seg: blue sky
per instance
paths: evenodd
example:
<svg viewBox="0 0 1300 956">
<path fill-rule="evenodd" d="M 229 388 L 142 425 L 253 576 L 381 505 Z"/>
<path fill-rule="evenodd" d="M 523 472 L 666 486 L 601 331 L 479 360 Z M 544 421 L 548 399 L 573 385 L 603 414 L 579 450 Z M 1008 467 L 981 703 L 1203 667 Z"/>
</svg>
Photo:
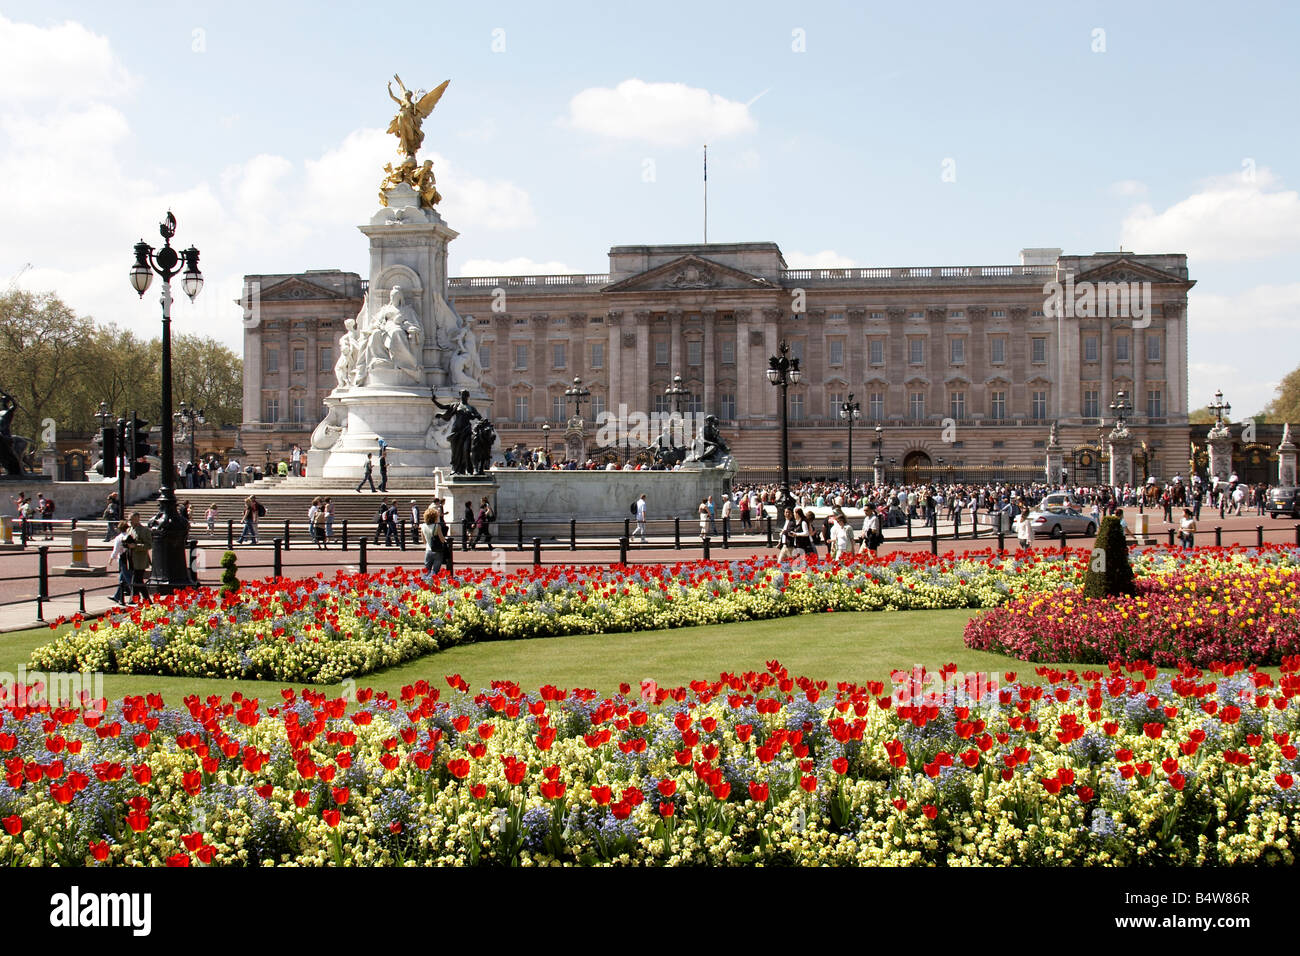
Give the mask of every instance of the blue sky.
<svg viewBox="0 0 1300 956">
<path fill-rule="evenodd" d="M 125 277 L 132 243 L 172 207 L 181 223 L 180 239 L 200 246 L 210 288 L 176 321 L 238 344 L 238 313 L 230 304 L 242 274 L 336 267 L 366 272 L 366 243 L 354 226 L 368 218 L 393 141 L 381 133 L 392 112 L 383 84 L 397 71 L 412 88 L 453 82 L 425 129 L 449 224 L 462 233 L 452 246 L 452 272 L 604 271 L 613 244 L 698 241 L 701 237 L 701 144 L 709 141 L 709 239 L 778 242 L 792 265 L 920 265 L 1013 263 L 1024 246 L 1060 246 L 1067 251 L 1186 252 L 1197 286 L 1190 295 L 1192 404 L 1222 387 L 1240 413 L 1266 405 L 1278 380 L 1298 364 L 1300 289 L 1291 266 L 1300 247 L 1296 43 L 1300 14 L 1283 4 L 926 4 L 428 4 L 372 13 L 344 4 L 233 4 L 6 3 L 0 11 L 0 283 L 32 263 L 21 284 L 57 290 L 80 311 L 152 334 L 157 309 L 130 294 Z"/>
</svg>

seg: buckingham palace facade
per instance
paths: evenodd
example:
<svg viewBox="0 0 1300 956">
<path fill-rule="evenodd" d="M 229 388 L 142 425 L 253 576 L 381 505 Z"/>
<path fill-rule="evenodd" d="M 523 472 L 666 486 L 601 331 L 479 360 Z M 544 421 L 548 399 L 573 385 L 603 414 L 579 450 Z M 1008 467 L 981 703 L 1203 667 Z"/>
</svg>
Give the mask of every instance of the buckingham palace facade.
<svg viewBox="0 0 1300 956">
<path fill-rule="evenodd" d="M 574 406 L 566 393 L 577 377 L 590 393 L 583 408 L 582 452 L 619 453 L 598 441 L 596 422 L 618 415 L 668 413 L 674 406 L 666 391 L 680 375 L 686 412 L 716 415 L 742 471 L 771 471 L 780 461 L 780 390 L 769 385 L 765 370 L 783 340 L 801 364 L 801 381 L 789 389 L 790 461 L 794 473 L 845 468 L 849 442 L 839 407 L 852 396 L 861 408 L 853 439 L 853 471 L 864 478 L 879 453 L 890 480 L 942 468 L 968 479 L 1043 468 L 1049 425 L 1055 421 L 1073 481 L 1088 483 L 1099 474 L 1098 434 L 1113 421 L 1112 403 L 1120 390 L 1148 474 L 1160 478 L 1185 470 L 1189 454 L 1186 303 L 1189 281 L 1185 255 L 1119 252 L 1067 257 L 1055 249 L 1026 249 L 1015 265 L 812 269 L 789 269 L 776 243 L 613 246 L 607 273 L 547 276 L 452 277 L 448 287 L 457 311 L 471 320 L 502 447 L 563 448 Z M 261 321 L 246 330 L 244 444 L 249 454 L 279 455 L 295 441 L 305 447 L 333 381 L 332 367 L 343 318 L 360 308 L 363 283 L 352 273 L 320 272 L 288 276 L 248 276 L 261 284 Z"/>
</svg>

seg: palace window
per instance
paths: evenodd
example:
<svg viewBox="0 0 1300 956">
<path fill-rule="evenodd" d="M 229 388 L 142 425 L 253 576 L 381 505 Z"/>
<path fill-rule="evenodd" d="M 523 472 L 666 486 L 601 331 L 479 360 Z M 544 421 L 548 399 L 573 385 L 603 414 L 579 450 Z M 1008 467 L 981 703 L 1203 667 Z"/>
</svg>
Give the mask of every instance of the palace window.
<svg viewBox="0 0 1300 956">
<path fill-rule="evenodd" d="M 1160 335 L 1148 332 L 1145 339 L 1146 343 L 1146 357 L 1148 362 L 1157 362 L 1161 361 L 1162 347 L 1162 340 Z"/>
<path fill-rule="evenodd" d="M 964 391 L 955 391 L 950 394 L 950 417 L 956 420 L 960 420 L 966 418 L 966 410 L 965 395 Z"/>
<path fill-rule="evenodd" d="M 990 340 L 990 364 L 1000 365 L 1005 364 L 1006 358 L 1006 339 L 1003 337 L 995 337 Z"/>
<path fill-rule="evenodd" d="M 721 343 L 721 364 L 726 365 L 734 365 L 736 361 L 735 341 L 724 339 Z"/>
<path fill-rule="evenodd" d="M 880 392 L 874 392 L 869 394 L 868 405 L 868 414 L 869 418 L 875 421 L 881 421 L 884 417 L 884 394 Z"/>
<path fill-rule="evenodd" d="M 553 369 L 565 369 L 567 366 L 567 347 L 565 343 L 553 343 L 552 349 L 553 351 Z"/>
<path fill-rule="evenodd" d="M 1116 336 L 1115 345 L 1115 359 L 1119 362 L 1126 362 L 1130 361 L 1130 339 L 1128 335 Z"/>
<path fill-rule="evenodd" d="M 1095 389 L 1085 389 L 1083 392 L 1083 417 L 1088 418 L 1099 418 L 1100 414 L 1099 391 Z"/>
<path fill-rule="evenodd" d="M 521 423 L 530 421 L 529 395 L 516 395 L 514 398 L 514 420 Z"/>
<path fill-rule="evenodd" d="M 565 396 L 562 394 L 552 396 L 552 401 L 551 420 L 557 422 L 562 422 L 566 421 L 567 415 L 567 404 Z"/>
<path fill-rule="evenodd" d="M 1046 361 L 1046 347 L 1047 341 L 1045 337 L 1035 337 L 1031 339 L 1032 351 L 1032 362 L 1035 364 L 1044 364 Z"/>
<path fill-rule="evenodd" d="M 843 366 L 843 346 L 844 344 L 842 339 L 832 339 L 829 343 L 829 364 L 832 366 Z"/>
<path fill-rule="evenodd" d="M 593 343 L 591 347 L 590 369 L 603 369 L 604 343 Z"/>
<path fill-rule="evenodd" d="M 655 364 L 661 366 L 667 366 L 669 363 L 669 343 L 666 341 L 656 341 L 655 346 Z"/>
<path fill-rule="evenodd" d="M 265 369 L 267 373 L 278 373 L 279 369 L 278 364 L 279 353 L 278 348 L 270 348 L 266 349 Z"/>
<path fill-rule="evenodd" d="M 955 365 L 963 364 L 965 360 L 965 339 L 961 337 L 954 337 L 949 340 L 950 348 L 950 364 Z"/>
<path fill-rule="evenodd" d="M 720 397 L 720 418 L 724 420 L 734 420 L 737 418 L 736 405 L 736 398 L 735 394 L 729 393 L 723 393 Z"/>
<path fill-rule="evenodd" d="M 280 411 L 279 398 L 266 398 L 264 401 L 264 421 L 267 423 L 275 423 L 279 421 Z"/>
<path fill-rule="evenodd" d="M 1047 391 L 1034 391 L 1032 394 L 1032 418 L 1036 420 L 1044 420 L 1047 416 Z"/>
<path fill-rule="evenodd" d="M 606 399 L 604 395 L 599 393 L 593 393 L 590 402 L 590 413 L 592 421 L 599 422 L 606 411 Z"/>
<path fill-rule="evenodd" d="M 304 424 L 306 419 L 306 414 L 305 410 L 306 402 L 305 398 L 295 397 L 291 403 L 291 421 L 295 424 Z"/>
<path fill-rule="evenodd" d="M 528 366 L 528 344 L 515 344 L 515 351 L 514 370 L 527 370 Z"/>
<path fill-rule="evenodd" d="M 801 339 L 796 339 L 790 343 L 790 354 L 793 359 L 797 360 L 802 364 L 804 360 L 804 341 Z"/>
<path fill-rule="evenodd" d="M 689 366 L 699 366 L 703 364 L 703 342 L 700 340 L 692 340 L 687 342 L 687 362 Z"/>
<path fill-rule="evenodd" d="M 1098 337 L 1094 335 L 1089 335 L 1084 337 L 1084 362 L 1097 362 L 1099 359 Z"/>
<path fill-rule="evenodd" d="M 306 367 L 305 356 L 305 348 L 294 348 L 292 351 L 292 370 L 295 372 L 304 372 Z"/>
<path fill-rule="evenodd" d="M 1004 420 L 1006 417 L 1006 392 L 999 390 L 990 392 L 990 418 L 994 420 Z"/>
<path fill-rule="evenodd" d="M 793 421 L 802 421 L 805 417 L 805 408 L 804 395 L 801 393 L 794 393 L 789 396 L 790 405 L 789 410 L 789 419 Z"/>
<path fill-rule="evenodd" d="M 880 366 L 884 365 L 884 341 L 881 339 L 871 339 L 869 342 L 869 364 L 873 366 Z"/>
<path fill-rule="evenodd" d="M 925 340 L 922 338 L 908 338 L 909 354 L 909 364 L 914 365 L 924 365 Z"/>
<path fill-rule="evenodd" d="M 332 346 L 324 346 L 319 349 L 318 366 L 318 371 L 326 372 L 332 370 L 334 359 Z"/>
<path fill-rule="evenodd" d="M 1155 418 L 1163 417 L 1162 404 L 1162 391 L 1157 389 L 1147 391 L 1147 413 L 1148 417 Z"/>
<path fill-rule="evenodd" d="M 483 344 L 479 346 L 479 364 L 485 371 L 491 368 L 491 344 Z"/>
<path fill-rule="evenodd" d="M 925 392 L 916 391 L 909 394 L 909 414 L 911 419 L 915 421 L 923 420 L 925 417 Z"/>
</svg>

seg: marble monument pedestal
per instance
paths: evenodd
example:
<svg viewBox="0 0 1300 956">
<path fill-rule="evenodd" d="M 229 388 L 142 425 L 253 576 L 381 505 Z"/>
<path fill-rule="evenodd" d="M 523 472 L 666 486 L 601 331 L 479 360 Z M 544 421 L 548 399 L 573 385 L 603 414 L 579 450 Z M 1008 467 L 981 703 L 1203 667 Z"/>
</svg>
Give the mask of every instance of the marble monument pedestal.
<svg viewBox="0 0 1300 956">
<path fill-rule="evenodd" d="M 387 443 L 388 473 L 390 477 L 432 477 L 435 468 L 446 466 L 448 449 L 429 446 L 429 431 L 436 409 L 431 402 L 429 388 L 417 386 L 370 386 L 337 391 L 331 398 L 338 408 L 337 414 L 346 424 L 336 442 L 324 453 L 317 452 L 309 457 L 308 477 L 361 479 L 367 454 L 374 455 L 374 478 L 379 481 L 378 455 L 380 438 Z"/>
<path fill-rule="evenodd" d="M 498 498 L 499 485 L 494 474 L 467 476 L 453 476 L 449 468 L 440 468 L 434 474 L 435 496 L 444 498 L 444 519 L 452 529 L 459 529 L 466 501 L 471 503 L 476 516 L 483 497 L 487 497 L 501 520 Z"/>
</svg>

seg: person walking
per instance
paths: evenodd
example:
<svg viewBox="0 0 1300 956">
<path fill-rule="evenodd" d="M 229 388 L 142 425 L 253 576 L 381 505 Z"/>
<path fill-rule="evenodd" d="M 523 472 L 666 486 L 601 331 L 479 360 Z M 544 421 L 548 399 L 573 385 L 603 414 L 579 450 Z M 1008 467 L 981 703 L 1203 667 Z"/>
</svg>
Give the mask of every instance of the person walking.
<svg viewBox="0 0 1300 956">
<path fill-rule="evenodd" d="M 784 512 L 784 521 L 779 533 L 780 546 L 778 550 L 777 558 L 778 562 L 796 556 L 798 523 L 795 519 L 793 510 L 787 507 Z"/>
<path fill-rule="evenodd" d="M 250 538 L 253 545 L 257 545 L 257 521 L 264 509 L 253 495 L 245 499 L 243 513 L 243 526 L 237 543 L 243 544 L 246 538 Z"/>
<path fill-rule="evenodd" d="M 475 550 L 480 540 L 484 540 L 487 547 L 491 549 L 491 523 L 496 519 L 496 515 L 488 497 L 483 496 L 476 521 L 477 533 L 473 543 Z"/>
<path fill-rule="evenodd" d="M 335 513 L 332 497 L 328 496 L 324 498 L 323 509 L 325 513 L 325 533 L 327 541 L 333 539 L 333 528 Z"/>
<path fill-rule="evenodd" d="M 379 459 L 380 476 L 379 493 L 386 493 L 387 488 L 388 472 L 387 451 L 386 446 L 381 447 Z"/>
<path fill-rule="evenodd" d="M 302 453 L 299 444 L 295 443 L 292 446 L 290 459 L 292 467 L 290 472 L 295 476 L 301 476 L 301 461 Z"/>
<path fill-rule="evenodd" d="M 327 514 L 323 502 L 315 508 L 311 524 L 313 537 L 319 550 L 328 550 Z"/>
<path fill-rule="evenodd" d="M 151 564 L 152 534 L 148 527 L 141 524 L 139 512 L 132 512 L 129 517 L 129 527 L 126 533 L 132 571 L 132 597 L 142 597 L 142 603 L 150 603 L 150 595 L 147 582 L 148 574 Z"/>
<path fill-rule="evenodd" d="M 709 516 L 709 511 L 706 499 L 702 499 L 697 510 L 699 521 L 699 536 L 703 539 L 708 536 Z"/>
<path fill-rule="evenodd" d="M 111 603 L 123 605 L 128 603 L 132 590 L 133 574 L 128 543 L 128 532 L 131 525 L 125 520 L 118 520 L 116 527 L 116 534 L 112 541 L 112 547 L 108 562 L 110 567 L 116 564 L 118 571 L 118 588 L 110 599 Z"/>
<path fill-rule="evenodd" d="M 41 494 L 38 505 L 38 509 L 46 539 L 52 541 L 54 537 L 53 522 L 55 507 L 53 499 Z"/>
<path fill-rule="evenodd" d="M 874 556 L 884 539 L 880 515 L 872 505 L 868 504 L 865 509 L 865 515 L 862 529 L 863 539 L 863 551 L 870 550 Z"/>
<path fill-rule="evenodd" d="M 715 504 L 711 495 L 706 500 L 708 515 L 709 535 L 717 537 Z"/>
<path fill-rule="evenodd" d="M 1189 549 L 1194 547 L 1194 536 L 1196 532 L 1196 522 L 1191 509 L 1185 509 L 1183 518 L 1180 523 L 1179 536 L 1180 545 L 1185 548 Z"/>
<path fill-rule="evenodd" d="M 373 458 L 372 454 L 368 453 L 364 465 L 364 471 L 363 476 L 356 489 L 359 494 L 364 484 L 369 483 L 372 494 L 377 491 L 373 479 Z"/>
<path fill-rule="evenodd" d="M 106 522 L 106 530 L 104 541 L 112 541 L 118 532 L 117 526 L 122 519 L 117 492 L 111 492 L 106 499 L 106 505 L 101 516 Z"/>
<path fill-rule="evenodd" d="M 732 499 L 730 495 L 726 495 L 723 500 L 720 517 L 723 523 L 723 528 L 730 532 L 730 520 L 733 508 Z"/>
<path fill-rule="evenodd" d="M 435 506 L 431 505 L 424 512 L 421 532 L 425 545 L 425 572 L 431 577 L 439 573 L 443 566 L 446 553 L 450 546 L 445 533 L 441 513 Z"/>
<path fill-rule="evenodd" d="M 739 514 L 742 530 L 747 533 L 751 531 L 751 522 L 750 499 L 748 494 L 742 493 L 740 497 L 739 508 Z"/>
<path fill-rule="evenodd" d="M 464 511 L 462 519 L 462 552 L 470 550 L 470 536 L 474 532 L 477 521 L 472 502 L 466 500 L 464 506 Z"/>
<path fill-rule="evenodd" d="M 215 502 L 209 504 L 209 507 L 205 514 L 207 529 L 209 536 L 215 535 L 215 523 L 218 516 L 218 510 Z"/>
<path fill-rule="evenodd" d="M 1246 489 L 1244 484 L 1238 483 L 1232 492 L 1232 501 L 1233 513 L 1236 517 L 1242 515 L 1246 497 Z"/>
<path fill-rule="evenodd" d="M 1033 547 L 1033 531 L 1029 507 L 1023 505 L 1015 521 L 1014 525 L 1020 547 L 1030 551 Z"/>
<path fill-rule="evenodd" d="M 636 502 L 636 520 L 637 528 L 633 536 L 639 536 L 643 545 L 646 543 L 646 534 L 647 502 L 646 495 L 643 493 Z"/>
<path fill-rule="evenodd" d="M 832 523 L 830 536 L 831 552 L 832 557 L 840 559 L 853 553 L 852 533 L 844 519 L 838 514 L 832 514 Z"/>
</svg>

